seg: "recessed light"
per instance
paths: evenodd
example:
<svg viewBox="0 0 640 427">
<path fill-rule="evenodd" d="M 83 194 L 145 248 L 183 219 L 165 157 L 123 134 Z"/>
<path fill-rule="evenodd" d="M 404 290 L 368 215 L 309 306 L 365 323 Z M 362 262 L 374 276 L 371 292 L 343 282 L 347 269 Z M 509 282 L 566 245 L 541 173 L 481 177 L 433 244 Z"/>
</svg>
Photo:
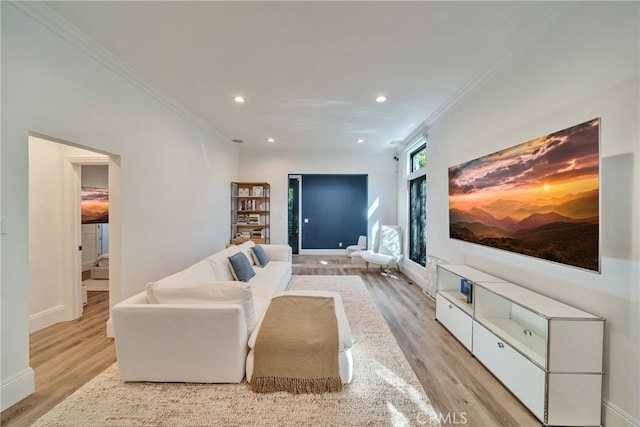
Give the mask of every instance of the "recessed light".
<svg viewBox="0 0 640 427">
<path fill-rule="evenodd" d="M 364 139 L 359 139 L 356 141 L 359 145 L 360 144 L 364 143 Z"/>
<path fill-rule="evenodd" d="M 240 144 L 245 142 L 241 139 L 232 139 L 232 142 L 235 143 Z"/>
<path fill-rule="evenodd" d="M 232 99 L 237 103 L 245 103 L 246 100 L 245 99 L 243 96 L 236 96 Z"/>
<path fill-rule="evenodd" d="M 376 97 L 375 100 L 377 103 L 382 103 L 386 101 L 387 99 L 387 97 L 383 95 L 380 95 Z"/>
<path fill-rule="evenodd" d="M 267 142 L 271 143 L 275 142 L 275 139 L 273 138 L 269 138 L 268 137 Z"/>
</svg>

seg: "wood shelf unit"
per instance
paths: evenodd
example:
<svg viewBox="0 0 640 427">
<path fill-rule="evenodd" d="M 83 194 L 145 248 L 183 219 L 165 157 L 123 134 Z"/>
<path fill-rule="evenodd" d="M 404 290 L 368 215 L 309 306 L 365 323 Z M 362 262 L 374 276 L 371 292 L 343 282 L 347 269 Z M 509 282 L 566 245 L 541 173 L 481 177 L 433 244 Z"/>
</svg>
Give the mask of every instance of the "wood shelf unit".
<svg viewBox="0 0 640 427">
<path fill-rule="evenodd" d="M 238 245 L 250 240 L 258 244 L 266 244 L 270 243 L 270 185 L 265 182 L 231 182 L 231 228 L 230 243 Z"/>
</svg>

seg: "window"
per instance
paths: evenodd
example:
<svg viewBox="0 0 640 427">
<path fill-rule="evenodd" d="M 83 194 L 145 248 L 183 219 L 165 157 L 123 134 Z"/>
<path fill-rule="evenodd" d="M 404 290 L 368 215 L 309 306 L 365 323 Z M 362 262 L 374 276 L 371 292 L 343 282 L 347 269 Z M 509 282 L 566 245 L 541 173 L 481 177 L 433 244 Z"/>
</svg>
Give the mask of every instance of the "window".
<svg viewBox="0 0 640 427">
<path fill-rule="evenodd" d="M 407 175 L 408 193 L 407 191 L 408 206 L 407 217 L 408 225 L 407 229 L 408 235 L 408 258 L 412 261 L 426 267 L 426 190 L 426 178 L 427 148 L 426 139 L 423 138 L 415 142 L 412 148 L 408 149 L 405 153 L 408 165 Z"/>
<path fill-rule="evenodd" d="M 410 154 L 410 172 L 415 172 L 422 168 L 426 166 L 426 142 L 417 149 Z"/>
<path fill-rule="evenodd" d="M 410 181 L 409 202 L 409 258 L 413 261 L 423 266 L 426 266 L 426 175 L 422 175 Z M 413 163 L 413 154 L 412 156 L 412 165 Z"/>
</svg>

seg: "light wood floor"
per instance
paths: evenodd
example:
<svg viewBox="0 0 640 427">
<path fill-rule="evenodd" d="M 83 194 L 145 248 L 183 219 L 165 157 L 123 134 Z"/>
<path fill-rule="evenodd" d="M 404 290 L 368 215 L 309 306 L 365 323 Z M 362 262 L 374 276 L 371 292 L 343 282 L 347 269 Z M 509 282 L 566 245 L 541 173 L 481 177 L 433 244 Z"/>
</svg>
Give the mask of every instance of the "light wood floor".
<svg viewBox="0 0 640 427">
<path fill-rule="evenodd" d="M 443 425 L 492 426 L 539 426 L 540 424 L 526 408 L 514 397 L 454 338 L 435 319 L 435 302 L 402 275 L 395 279 L 382 276 L 377 268 L 366 270 L 363 263 L 353 263 L 347 257 L 299 255 L 294 257 L 292 273 L 300 275 L 358 275 L 362 278 L 436 410 L 442 414 Z M 114 342 L 105 336 L 105 325 L 108 315 L 108 292 L 90 292 L 88 305 L 82 318 L 75 321 L 62 323 L 32 334 L 31 339 L 31 366 L 35 371 L 37 392 L 1 413 L 1 426 L 27 426 L 115 361 Z"/>
<path fill-rule="evenodd" d="M 73 321 L 60 323 L 31 334 L 30 339 L 30 366 L 34 369 L 35 381 L 35 393 L 2 412 L 0 422 L 1 426 L 28 426 L 76 390 L 116 361 L 114 340 L 106 337 L 106 323 L 108 319 L 109 292 L 88 292 L 88 302 L 82 317 Z"/>
</svg>

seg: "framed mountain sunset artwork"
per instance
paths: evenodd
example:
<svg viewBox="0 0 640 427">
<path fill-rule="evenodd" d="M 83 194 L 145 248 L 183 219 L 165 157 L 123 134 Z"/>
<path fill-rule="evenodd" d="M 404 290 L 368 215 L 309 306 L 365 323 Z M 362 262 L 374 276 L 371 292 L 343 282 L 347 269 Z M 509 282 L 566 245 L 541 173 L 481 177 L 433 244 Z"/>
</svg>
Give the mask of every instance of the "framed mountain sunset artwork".
<svg viewBox="0 0 640 427">
<path fill-rule="evenodd" d="M 81 189 L 81 224 L 90 224 L 109 223 L 109 190 L 105 188 L 83 187 Z"/>
<path fill-rule="evenodd" d="M 501 151 L 448 168 L 449 188 L 449 215 L 450 237 L 456 239 L 514 252 L 597 272 L 600 270 L 599 235 L 599 151 L 600 119 L 597 118 L 554 133 L 531 140 Z"/>
</svg>

